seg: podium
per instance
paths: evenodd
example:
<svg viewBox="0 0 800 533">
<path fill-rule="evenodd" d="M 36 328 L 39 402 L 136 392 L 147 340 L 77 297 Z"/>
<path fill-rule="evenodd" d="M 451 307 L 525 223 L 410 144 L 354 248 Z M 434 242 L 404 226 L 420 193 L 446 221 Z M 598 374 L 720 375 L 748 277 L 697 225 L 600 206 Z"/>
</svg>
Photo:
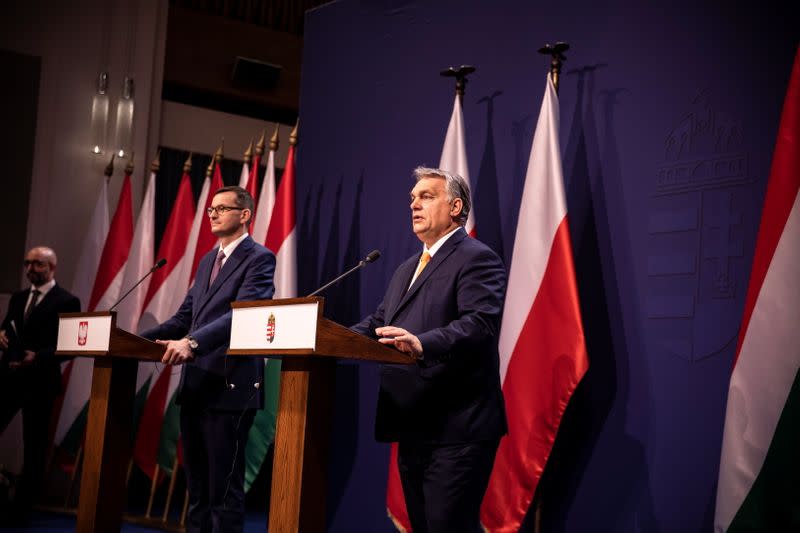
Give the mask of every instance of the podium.
<svg viewBox="0 0 800 533">
<path fill-rule="evenodd" d="M 93 357 L 94 361 L 80 489 L 76 530 L 81 533 L 119 531 L 126 499 L 125 476 L 132 452 L 132 414 L 137 372 L 137 361 L 160 361 L 164 351 L 162 346 L 116 327 L 116 312 L 96 312 L 92 313 L 60 313 L 56 355 Z"/>
<path fill-rule="evenodd" d="M 268 531 L 272 533 L 323 532 L 326 524 L 325 503 L 330 424 L 335 380 L 335 364 L 337 359 L 361 360 L 384 363 L 411 364 L 415 359 L 397 350 L 361 335 L 322 317 L 324 299 L 319 297 L 234 302 L 229 356 L 278 357 L 282 359 L 279 401 L 276 428 Z"/>
</svg>

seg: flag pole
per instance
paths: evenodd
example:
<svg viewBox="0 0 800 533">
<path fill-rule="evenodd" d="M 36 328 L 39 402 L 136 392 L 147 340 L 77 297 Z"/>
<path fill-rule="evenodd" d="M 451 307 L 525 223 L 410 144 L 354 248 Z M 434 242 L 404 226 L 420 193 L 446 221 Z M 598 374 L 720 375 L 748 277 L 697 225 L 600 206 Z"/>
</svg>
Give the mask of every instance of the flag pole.
<svg viewBox="0 0 800 533">
<path fill-rule="evenodd" d="M 253 149 L 253 142 L 252 138 L 251 138 L 250 142 L 243 155 L 243 163 L 249 165 L 251 161 L 252 157 Z"/>
<path fill-rule="evenodd" d="M 114 171 L 114 162 L 116 155 L 116 153 L 112 153 L 111 159 L 110 160 L 108 164 L 105 168 L 104 171 L 104 175 L 106 176 L 107 182 L 110 182 L 112 176 Z"/>
<path fill-rule="evenodd" d="M 129 175 L 133 175 L 134 167 L 134 152 L 132 151 L 131 150 L 130 155 L 125 167 L 125 174 Z"/>
<path fill-rule="evenodd" d="M 298 136 L 299 122 L 300 120 L 298 116 L 295 126 L 290 134 L 289 141 L 290 146 L 296 146 L 298 142 Z M 277 123 L 276 126 L 276 132 L 275 136 L 277 137 Z"/>
<path fill-rule="evenodd" d="M 151 172 L 155 174 L 159 173 L 160 167 L 160 147 L 151 163 L 150 168 Z"/>
<path fill-rule="evenodd" d="M 191 173 L 192 165 L 192 159 L 193 153 L 190 151 L 185 161 L 182 169 L 184 174 L 189 174 Z"/>
<path fill-rule="evenodd" d="M 462 65 L 459 67 L 455 67 L 451 66 L 440 72 L 440 75 L 444 77 L 453 77 L 456 79 L 455 90 L 460 102 L 463 108 L 463 99 L 465 92 L 465 88 L 468 81 L 467 76 L 476 70 L 475 66 L 466 65 Z"/>
<path fill-rule="evenodd" d="M 260 159 L 264 152 L 265 146 L 265 140 L 266 130 L 262 129 L 261 135 L 255 149 L 256 151 L 256 156 Z M 276 130 L 277 128 L 277 122 L 276 124 Z"/>
<path fill-rule="evenodd" d="M 273 134 L 270 138 L 269 143 L 270 151 L 277 151 L 279 146 L 279 126 L 277 122 L 275 124 L 275 129 Z M 262 132 L 262 137 L 259 144 L 263 153 L 264 144 L 263 143 L 264 139 L 264 135 Z M 299 125 L 299 118 L 298 123 Z"/>
<path fill-rule="evenodd" d="M 550 72 L 556 92 L 557 94 L 559 90 L 559 78 L 562 64 L 567 58 L 562 54 L 568 50 L 571 46 L 567 43 L 558 41 L 553 45 L 547 44 L 538 50 L 538 53 L 551 56 Z"/>
</svg>

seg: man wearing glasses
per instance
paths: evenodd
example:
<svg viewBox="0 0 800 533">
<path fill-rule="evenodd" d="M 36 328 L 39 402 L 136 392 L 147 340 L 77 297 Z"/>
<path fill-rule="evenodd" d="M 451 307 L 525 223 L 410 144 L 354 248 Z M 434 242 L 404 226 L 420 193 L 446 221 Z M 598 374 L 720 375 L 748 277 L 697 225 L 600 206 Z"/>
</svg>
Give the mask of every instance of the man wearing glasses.
<svg viewBox="0 0 800 533">
<path fill-rule="evenodd" d="M 247 230 L 253 212 L 253 199 L 245 189 L 231 185 L 217 190 L 208 211 L 212 231 L 220 243 L 200 260 L 195 281 L 179 310 L 162 324 L 141 334 L 165 346 L 162 363 L 183 366 L 177 399 L 181 407 L 180 421 L 189 498 L 186 531 L 242 531 L 244 520 L 244 449 L 256 409 L 263 407 L 263 360 L 256 358 L 226 358 L 231 326 L 231 301 L 271 298 L 274 292 L 273 277 L 276 262 L 274 254 L 253 240 Z"/>
<path fill-rule="evenodd" d="M 21 408 L 23 419 L 24 464 L 21 479 L 17 485 L 13 516 L 0 518 L 11 522 L 0 525 L 25 526 L 31 507 L 43 480 L 48 442 L 48 432 L 54 400 L 60 391 L 61 379 L 59 362 L 54 356 L 57 339 L 59 313 L 80 312 L 80 300 L 55 283 L 57 259 L 55 252 L 48 247 L 34 247 L 26 255 L 23 263 L 26 276 L 32 286 L 12 295 L 6 316 L 0 327 L 0 427 L 1 434 Z"/>
</svg>

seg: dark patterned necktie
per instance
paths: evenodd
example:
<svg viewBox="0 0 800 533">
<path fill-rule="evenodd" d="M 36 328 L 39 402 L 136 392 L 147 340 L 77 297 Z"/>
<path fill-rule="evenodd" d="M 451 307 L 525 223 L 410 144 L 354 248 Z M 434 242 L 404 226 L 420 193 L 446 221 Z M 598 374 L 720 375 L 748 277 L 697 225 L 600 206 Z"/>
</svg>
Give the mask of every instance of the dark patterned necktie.
<svg viewBox="0 0 800 533">
<path fill-rule="evenodd" d="M 26 309 L 25 310 L 23 318 L 23 321 L 25 324 L 28 320 L 33 310 L 37 303 L 38 298 L 41 293 L 38 289 L 33 289 L 31 292 L 31 298 Z"/>
<path fill-rule="evenodd" d="M 209 287 L 212 285 L 217 277 L 222 266 L 222 263 L 225 258 L 224 250 L 220 249 L 218 253 L 212 269 L 209 281 Z"/>
</svg>

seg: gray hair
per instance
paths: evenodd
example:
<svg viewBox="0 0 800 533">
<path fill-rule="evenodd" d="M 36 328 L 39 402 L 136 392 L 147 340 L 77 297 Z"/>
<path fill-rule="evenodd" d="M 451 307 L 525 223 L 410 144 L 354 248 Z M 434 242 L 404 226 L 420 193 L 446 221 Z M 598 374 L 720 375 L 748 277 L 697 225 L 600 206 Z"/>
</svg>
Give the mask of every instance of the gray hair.
<svg viewBox="0 0 800 533">
<path fill-rule="evenodd" d="M 431 168 L 420 166 L 413 170 L 415 181 L 417 182 L 426 177 L 435 177 L 444 179 L 446 182 L 446 188 L 449 202 L 459 197 L 462 201 L 462 209 L 457 219 L 459 225 L 464 226 L 467 222 L 471 206 L 470 190 L 469 185 L 465 179 L 459 175 L 435 168 Z"/>
</svg>

